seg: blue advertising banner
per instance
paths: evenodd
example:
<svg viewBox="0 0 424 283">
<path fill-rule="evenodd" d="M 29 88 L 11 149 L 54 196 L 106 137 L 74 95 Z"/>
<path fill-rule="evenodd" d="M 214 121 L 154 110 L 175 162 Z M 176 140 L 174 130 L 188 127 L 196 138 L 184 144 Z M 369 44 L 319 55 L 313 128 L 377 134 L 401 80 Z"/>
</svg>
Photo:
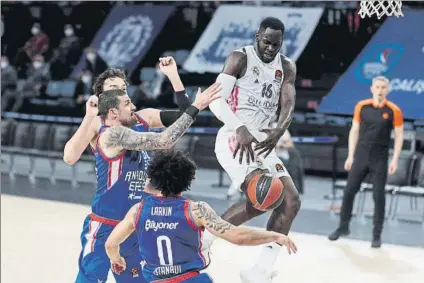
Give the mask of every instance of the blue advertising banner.
<svg viewBox="0 0 424 283">
<path fill-rule="evenodd" d="M 95 47 L 100 55 L 107 63 L 110 67 L 114 67 L 126 69 L 130 75 L 145 55 L 153 42 L 174 10 L 174 6 L 168 5 L 124 5 L 120 6 L 116 5 L 110 12 L 108 16 L 94 38 L 90 46 Z M 85 54 L 84 53 L 72 74 L 73 78 L 84 68 Z"/>
<path fill-rule="evenodd" d="M 226 58 L 234 50 L 254 43 L 254 35 L 263 19 L 269 16 L 278 18 L 284 23 L 285 27 L 284 43 L 281 52 L 295 61 L 300 56 L 314 31 L 323 12 L 323 8 L 297 8 L 275 7 L 255 7 L 239 5 L 220 5 L 214 14 L 212 19 L 192 51 L 184 65 L 184 69 L 190 72 L 204 73 L 205 72 L 218 73 L 221 71 Z"/>
<path fill-rule="evenodd" d="M 384 23 L 371 40 L 357 57 L 347 71 L 339 80 L 319 106 L 318 111 L 328 113 L 352 115 L 357 102 L 371 97 L 370 88 L 373 76 L 385 75 L 390 81 L 390 92 L 387 98 L 400 106 L 406 119 L 424 119 L 424 38 L 422 30 L 424 23 L 424 11 L 405 10 L 403 18 L 388 17 Z"/>
</svg>

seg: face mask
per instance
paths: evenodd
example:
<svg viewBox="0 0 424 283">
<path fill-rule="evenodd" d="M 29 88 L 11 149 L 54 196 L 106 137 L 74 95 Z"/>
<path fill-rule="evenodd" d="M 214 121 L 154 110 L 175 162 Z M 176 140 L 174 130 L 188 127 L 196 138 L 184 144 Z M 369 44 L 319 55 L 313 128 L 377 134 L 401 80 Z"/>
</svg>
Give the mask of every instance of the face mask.
<svg viewBox="0 0 424 283">
<path fill-rule="evenodd" d="M 37 35 L 39 32 L 40 31 L 39 28 L 35 27 L 34 26 L 31 30 L 31 32 L 33 35 Z"/>
<path fill-rule="evenodd" d="M 0 62 L 1 66 L 2 69 L 8 67 L 9 63 L 8 65 L 8 62 L 2 61 L 1 64 Z"/>
<path fill-rule="evenodd" d="M 39 61 L 35 61 L 34 60 L 33 65 L 35 69 L 40 69 L 38 68 L 42 67 L 43 63 Z"/>
<path fill-rule="evenodd" d="M 66 36 L 72 36 L 74 33 L 73 29 L 66 29 L 64 32 Z"/>
<path fill-rule="evenodd" d="M 91 76 L 89 75 L 83 75 L 81 78 L 81 79 L 84 83 L 88 83 L 91 82 Z"/>
<path fill-rule="evenodd" d="M 92 53 L 88 53 L 87 55 L 87 59 L 91 61 L 94 61 L 96 57 L 96 54 Z"/>
</svg>

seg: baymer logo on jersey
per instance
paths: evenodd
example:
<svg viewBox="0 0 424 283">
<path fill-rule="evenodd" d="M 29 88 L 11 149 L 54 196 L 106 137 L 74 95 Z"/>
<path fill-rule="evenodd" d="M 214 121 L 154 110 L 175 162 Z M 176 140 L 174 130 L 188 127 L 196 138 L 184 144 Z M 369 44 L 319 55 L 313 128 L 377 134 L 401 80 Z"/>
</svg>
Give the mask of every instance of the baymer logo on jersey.
<svg viewBox="0 0 424 283">
<path fill-rule="evenodd" d="M 120 67 L 125 66 L 137 57 L 140 52 L 149 41 L 152 35 L 153 27 L 152 19 L 146 15 L 132 15 L 122 20 L 112 28 L 110 32 L 109 31 L 100 45 L 98 52 L 105 61 L 108 62 L 109 66 Z"/>
<path fill-rule="evenodd" d="M 177 222 L 157 222 L 153 220 L 147 219 L 145 223 L 145 231 L 154 230 L 152 231 L 165 230 L 173 230 L 177 229 L 179 223 Z"/>
</svg>

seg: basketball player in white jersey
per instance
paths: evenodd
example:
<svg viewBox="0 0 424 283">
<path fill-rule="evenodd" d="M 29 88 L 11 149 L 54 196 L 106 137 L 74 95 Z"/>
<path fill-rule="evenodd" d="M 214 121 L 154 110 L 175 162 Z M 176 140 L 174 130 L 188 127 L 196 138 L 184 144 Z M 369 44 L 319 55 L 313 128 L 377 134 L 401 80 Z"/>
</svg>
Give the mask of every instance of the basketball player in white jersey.
<svg viewBox="0 0 424 283">
<path fill-rule="evenodd" d="M 218 161 L 230 177 L 234 186 L 244 191 L 252 176 L 268 171 L 281 180 L 284 185 L 284 200 L 272 213 L 267 225 L 267 230 L 288 234 L 292 222 L 300 208 L 300 202 L 299 195 L 290 176 L 275 152 L 276 145 L 288 127 L 291 122 L 295 103 L 295 86 L 296 68 L 295 63 L 279 52 L 282 46 L 284 34 L 284 26 L 280 19 L 269 17 L 263 20 L 255 36 L 256 41 L 255 45 L 247 46 L 232 52 L 227 59 L 222 72 L 217 79 L 222 85 L 221 98 L 210 104 L 210 109 L 224 124 L 217 134 L 215 151 Z M 277 258 L 281 247 L 275 242 L 264 247 L 258 262 L 252 269 L 241 271 L 241 278 L 244 283 L 264 283 L 271 282 L 273 265 Z M 249 201 L 242 200 L 229 208 L 222 216 L 225 220 L 235 225 L 239 225 L 255 217 L 264 213 L 252 207 Z M 268 128 L 272 118 L 281 107 L 277 128 Z M 206 247 L 209 247 L 214 239 L 210 234 L 205 234 Z M 255 152 L 251 146 L 255 144 Z"/>
</svg>

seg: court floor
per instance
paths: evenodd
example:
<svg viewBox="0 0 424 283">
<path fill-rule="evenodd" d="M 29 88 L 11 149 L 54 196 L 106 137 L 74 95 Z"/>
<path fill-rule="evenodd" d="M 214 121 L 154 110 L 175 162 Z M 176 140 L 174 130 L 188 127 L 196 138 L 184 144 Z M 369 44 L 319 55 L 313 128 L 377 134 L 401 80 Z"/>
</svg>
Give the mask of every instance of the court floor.
<svg viewBox="0 0 424 283">
<path fill-rule="evenodd" d="M 83 220 L 89 211 L 89 206 L 5 195 L 1 195 L 1 283 L 60 283 L 74 282 L 77 269 L 77 260 L 80 249 L 79 237 Z M 391 283 L 419 283 L 424 277 L 424 248 L 419 248 L 398 246 L 386 244 L 379 250 L 371 249 L 368 242 L 344 239 L 334 243 L 321 236 L 293 232 L 292 237 L 296 242 L 299 249 L 298 254 L 289 256 L 283 249 L 276 265 L 279 275 L 273 282 L 320 283 L 340 283 Z M 214 245 L 212 251 L 212 262 L 208 271 L 217 283 L 237 283 L 241 282 L 238 276 L 239 271 L 252 265 L 259 255 L 260 247 L 240 247 L 218 240 Z M 111 276 L 107 282 L 115 282 Z"/>
</svg>

